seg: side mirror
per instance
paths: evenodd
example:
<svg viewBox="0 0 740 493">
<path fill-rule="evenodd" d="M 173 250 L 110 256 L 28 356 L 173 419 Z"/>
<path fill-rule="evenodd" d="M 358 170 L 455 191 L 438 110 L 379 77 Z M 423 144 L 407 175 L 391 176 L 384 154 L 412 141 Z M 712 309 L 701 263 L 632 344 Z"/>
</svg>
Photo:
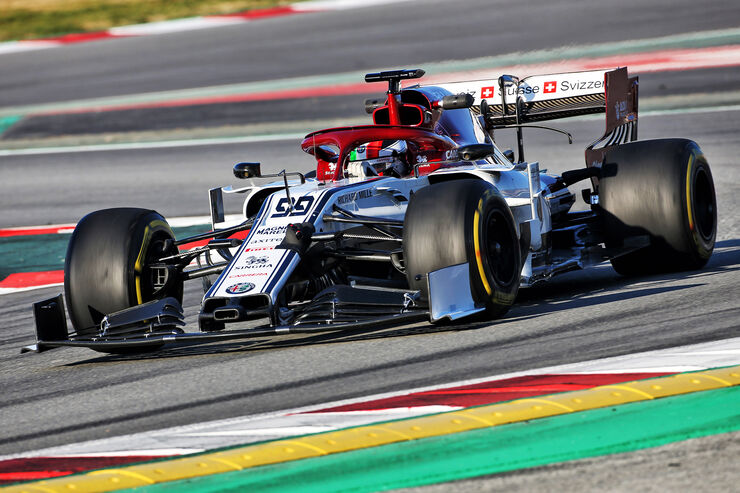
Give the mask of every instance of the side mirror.
<svg viewBox="0 0 740 493">
<path fill-rule="evenodd" d="M 475 161 L 486 157 L 494 153 L 494 147 L 492 144 L 479 143 L 475 144 L 471 144 L 459 147 L 457 150 L 458 154 L 462 160 L 469 161 Z"/>
<path fill-rule="evenodd" d="M 462 93 L 454 95 L 449 95 L 442 98 L 439 103 L 440 107 L 445 110 L 454 109 L 469 108 L 473 106 L 475 99 L 473 95 L 466 93 Z"/>
<path fill-rule="evenodd" d="M 507 84 L 511 84 L 518 85 L 520 81 L 518 77 L 511 75 L 504 74 L 499 77 L 499 84 L 502 85 Z"/>
<path fill-rule="evenodd" d="M 387 100 L 384 98 L 371 98 L 365 100 L 365 110 L 367 114 L 372 114 L 376 109 L 385 105 Z"/>
<path fill-rule="evenodd" d="M 511 163 L 514 163 L 515 158 L 513 150 L 509 149 L 508 149 L 504 151 L 503 154 Z"/>
<path fill-rule="evenodd" d="M 234 176 L 239 179 L 244 179 L 257 177 L 261 176 L 260 166 L 260 162 L 242 162 L 234 165 L 233 170 Z"/>
</svg>

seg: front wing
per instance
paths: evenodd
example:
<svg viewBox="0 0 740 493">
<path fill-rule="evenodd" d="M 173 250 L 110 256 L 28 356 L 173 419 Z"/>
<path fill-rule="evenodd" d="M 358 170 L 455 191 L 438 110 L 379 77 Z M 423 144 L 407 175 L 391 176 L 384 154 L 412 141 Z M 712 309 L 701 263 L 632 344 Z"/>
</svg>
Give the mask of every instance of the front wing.
<svg viewBox="0 0 740 493">
<path fill-rule="evenodd" d="M 96 335 L 70 333 L 66 319 L 63 294 L 33 304 L 37 343 L 22 348 L 21 352 L 41 352 L 58 347 L 84 347 L 107 353 L 132 353 L 153 351 L 165 345 L 187 345 L 293 334 L 311 334 L 337 331 L 358 330 L 396 326 L 427 321 L 456 320 L 484 310 L 476 306 L 472 298 L 467 264 L 459 264 L 434 271 L 428 274 L 429 307 L 420 302 L 419 292 L 396 290 L 391 291 L 338 285 L 326 289 L 315 298 L 305 312 L 312 316 L 302 318 L 304 323 L 225 330 L 213 332 L 183 332 L 184 316 L 180 303 L 175 298 L 163 298 L 105 316 Z"/>
</svg>

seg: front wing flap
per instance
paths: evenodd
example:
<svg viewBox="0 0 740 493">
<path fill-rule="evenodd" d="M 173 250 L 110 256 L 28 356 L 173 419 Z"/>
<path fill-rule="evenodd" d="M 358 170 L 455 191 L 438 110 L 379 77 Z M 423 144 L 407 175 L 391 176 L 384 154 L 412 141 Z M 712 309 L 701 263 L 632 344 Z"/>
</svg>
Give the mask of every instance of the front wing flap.
<svg viewBox="0 0 740 493">
<path fill-rule="evenodd" d="M 41 352 L 58 347 L 85 347 L 100 351 L 113 353 L 124 350 L 128 352 L 146 351 L 158 348 L 165 344 L 185 345 L 291 334 L 308 334 L 347 330 L 356 330 L 413 323 L 422 321 L 428 318 L 428 311 L 420 307 L 403 307 L 395 313 L 371 313 L 373 318 L 359 319 L 355 316 L 338 323 L 327 323 L 326 316 L 316 317 L 316 312 L 310 322 L 291 325 L 268 326 L 215 332 L 203 332 L 187 333 L 177 328 L 170 331 L 141 330 L 137 333 L 131 332 L 121 335 L 100 334 L 93 337 L 70 334 L 67 327 L 62 294 L 56 297 L 36 303 L 34 309 L 36 313 L 36 327 L 37 343 L 22 348 L 21 352 Z M 133 307 L 116 315 L 134 320 L 137 312 L 151 315 L 154 303 Z M 165 312 L 171 312 L 173 301 L 179 306 L 175 299 L 169 298 L 164 303 L 156 302 Z M 341 307 L 341 301 L 337 298 L 334 303 Z M 365 303 L 365 307 L 371 304 Z"/>
</svg>

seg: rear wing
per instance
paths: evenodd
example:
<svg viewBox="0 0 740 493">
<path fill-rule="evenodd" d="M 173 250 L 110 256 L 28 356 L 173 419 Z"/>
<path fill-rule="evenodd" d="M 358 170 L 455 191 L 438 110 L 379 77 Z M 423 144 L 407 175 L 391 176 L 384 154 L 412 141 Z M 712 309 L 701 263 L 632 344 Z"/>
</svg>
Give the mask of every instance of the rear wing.
<svg viewBox="0 0 740 493">
<path fill-rule="evenodd" d="M 603 135 L 586 148 L 586 162 L 588 166 L 601 163 L 608 147 L 637 140 L 638 78 L 628 76 L 626 67 L 616 69 L 529 76 L 521 79 L 510 75 L 503 75 L 494 79 L 442 84 L 436 84 L 452 93 L 467 93 L 473 95 L 475 99 L 472 110 L 482 115 L 488 129 L 494 129 L 509 125 L 516 125 L 597 113 L 606 113 L 606 128 Z"/>
</svg>

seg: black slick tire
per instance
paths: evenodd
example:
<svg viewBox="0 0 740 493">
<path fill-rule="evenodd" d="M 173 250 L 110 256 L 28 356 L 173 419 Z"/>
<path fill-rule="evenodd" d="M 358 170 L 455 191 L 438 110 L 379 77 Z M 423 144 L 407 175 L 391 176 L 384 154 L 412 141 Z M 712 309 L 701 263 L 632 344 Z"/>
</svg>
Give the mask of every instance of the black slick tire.
<svg viewBox="0 0 740 493">
<path fill-rule="evenodd" d="M 521 270 L 521 253 L 514 218 L 505 200 L 494 186 L 484 181 L 475 179 L 460 179 L 432 185 L 415 193 L 411 199 L 405 216 L 403 237 L 405 270 L 410 287 L 421 291 L 424 297 L 428 297 L 426 276 L 430 272 L 441 268 L 464 263 L 468 264 L 473 298 L 475 303 L 486 308 L 485 315 L 489 318 L 501 317 L 515 301 L 519 286 Z"/>
<path fill-rule="evenodd" d="M 174 234 L 165 219 L 155 211 L 135 208 L 115 208 L 96 211 L 82 218 L 76 227 L 69 242 L 65 261 L 64 278 L 66 303 L 72 324 L 79 335 L 96 335 L 103 315 L 167 296 L 172 296 L 182 301 L 182 283 L 167 293 L 156 293 L 146 266 L 166 254 L 178 253 L 174 244 L 165 252 L 165 240 L 174 239 Z"/>
<path fill-rule="evenodd" d="M 650 246 L 615 257 L 611 262 L 616 271 L 624 276 L 700 269 L 705 265 L 712 253 L 715 243 L 717 223 L 716 197 L 710 168 L 700 148 L 695 142 L 685 139 L 657 139 L 619 145 L 608 153 L 603 165 L 604 175 L 599 182 L 599 205 L 604 214 L 604 222 L 608 245 L 619 247 L 630 236 L 649 235 Z"/>
</svg>

